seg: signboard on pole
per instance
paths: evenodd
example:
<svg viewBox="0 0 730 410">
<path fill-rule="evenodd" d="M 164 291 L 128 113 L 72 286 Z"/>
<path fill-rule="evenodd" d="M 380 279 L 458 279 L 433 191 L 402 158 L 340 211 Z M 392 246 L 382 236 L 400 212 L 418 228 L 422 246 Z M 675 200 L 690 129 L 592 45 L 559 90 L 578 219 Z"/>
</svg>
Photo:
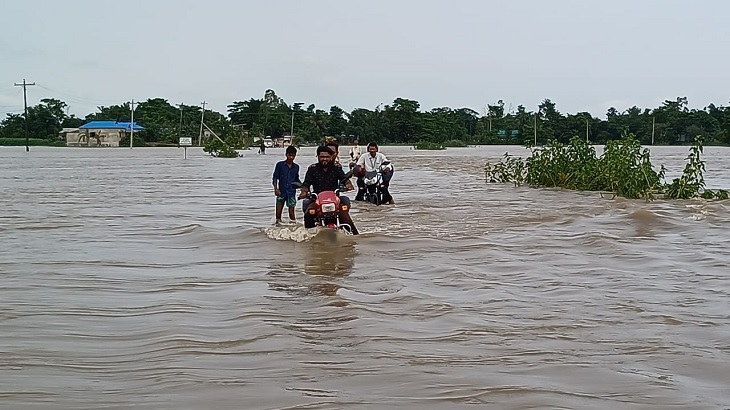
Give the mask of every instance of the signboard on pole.
<svg viewBox="0 0 730 410">
<path fill-rule="evenodd" d="M 184 153 L 184 158 L 187 159 L 187 147 L 192 146 L 192 138 L 190 137 L 180 137 L 179 140 L 179 146 L 183 147 L 185 152 Z"/>
</svg>

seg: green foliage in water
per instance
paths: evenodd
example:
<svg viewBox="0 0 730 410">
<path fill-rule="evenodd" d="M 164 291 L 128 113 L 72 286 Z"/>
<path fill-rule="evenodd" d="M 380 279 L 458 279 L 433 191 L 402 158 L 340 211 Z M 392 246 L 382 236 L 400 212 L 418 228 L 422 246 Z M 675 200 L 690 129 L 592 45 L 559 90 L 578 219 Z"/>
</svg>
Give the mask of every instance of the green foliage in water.
<svg viewBox="0 0 730 410">
<path fill-rule="evenodd" d="M 700 197 L 708 199 L 728 199 L 728 192 L 724 190 L 706 190 L 703 175 L 706 166 L 700 155 L 703 151 L 702 138 L 698 137 L 691 148 L 683 174 L 669 183 L 664 183 L 664 166 L 657 172 L 651 163 L 649 149 L 643 148 L 633 134 L 626 134 L 621 139 L 607 142 L 602 157 L 597 157 L 594 147 L 581 138 L 573 138 L 568 145 L 552 140 L 545 146 L 531 147 L 531 156 L 526 159 L 505 154 L 503 158 L 494 164 L 487 162 L 485 166 L 485 175 L 487 183 L 513 183 L 516 187 L 525 184 L 535 187 L 557 187 L 575 190 L 590 191 L 604 191 L 628 198 L 654 200 L 658 194 L 668 199 L 686 199 Z"/>
<path fill-rule="evenodd" d="M 444 141 L 443 144 L 444 147 L 454 147 L 459 148 L 468 147 L 468 145 L 464 141 L 456 139 L 451 139 L 453 140 Z"/>
<path fill-rule="evenodd" d="M 420 142 L 415 143 L 414 148 L 420 150 L 442 150 L 446 149 L 443 145 L 438 143 L 427 141 L 420 141 Z"/>
<path fill-rule="evenodd" d="M 66 146 L 65 141 L 56 139 L 49 139 L 29 138 L 28 143 L 29 146 L 55 146 L 59 147 Z M 25 146 L 26 142 L 25 138 L 0 138 L 0 146 Z"/>
<path fill-rule="evenodd" d="M 134 133 L 134 137 L 133 144 L 134 147 L 145 147 L 147 146 L 146 142 L 142 137 L 137 134 L 139 133 Z M 119 145 L 119 147 L 128 147 L 130 144 L 130 137 L 129 135 L 125 135 L 120 138 Z"/>
<path fill-rule="evenodd" d="M 213 156 L 223 158 L 235 158 L 239 156 L 238 152 L 236 150 L 228 141 L 224 142 L 216 138 L 212 138 L 205 143 L 203 150 Z"/>
<path fill-rule="evenodd" d="M 718 190 L 716 191 L 705 189 L 705 183 L 703 175 L 705 171 L 705 164 L 701 157 L 703 150 L 703 139 L 698 137 L 686 158 L 687 162 L 684 169 L 681 177 L 675 179 L 670 183 L 665 186 L 665 196 L 674 199 L 689 199 L 699 196 L 705 199 L 728 199 L 728 191 L 724 190 Z"/>
</svg>

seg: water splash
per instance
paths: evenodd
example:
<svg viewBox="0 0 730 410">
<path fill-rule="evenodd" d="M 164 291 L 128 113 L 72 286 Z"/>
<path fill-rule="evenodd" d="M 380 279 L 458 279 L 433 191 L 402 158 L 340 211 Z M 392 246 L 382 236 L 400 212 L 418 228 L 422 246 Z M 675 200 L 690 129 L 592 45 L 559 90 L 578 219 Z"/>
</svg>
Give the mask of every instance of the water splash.
<svg viewBox="0 0 730 410">
<path fill-rule="evenodd" d="M 308 229 L 301 225 L 293 225 L 285 226 L 277 225 L 263 229 L 268 238 L 276 240 L 302 242 L 307 241 L 316 236 L 318 232 L 317 228 Z"/>
</svg>

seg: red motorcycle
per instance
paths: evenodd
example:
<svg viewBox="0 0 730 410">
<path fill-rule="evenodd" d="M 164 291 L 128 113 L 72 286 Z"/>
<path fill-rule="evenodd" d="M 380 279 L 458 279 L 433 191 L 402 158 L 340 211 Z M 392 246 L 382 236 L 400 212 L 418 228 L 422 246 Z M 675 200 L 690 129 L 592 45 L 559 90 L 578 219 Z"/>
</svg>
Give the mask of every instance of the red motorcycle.
<svg viewBox="0 0 730 410">
<path fill-rule="evenodd" d="M 348 211 L 347 205 L 342 205 L 339 196 L 340 189 L 333 191 L 323 191 L 318 194 L 311 192 L 309 194 L 309 199 L 315 204 L 314 208 L 310 205 L 306 212 L 314 216 L 315 226 L 323 227 L 335 230 L 340 230 L 347 234 L 353 234 L 350 224 L 346 223 L 341 223 L 339 215 L 340 211 Z M 295 188 L 301 188 L 301 184 L 296 184 Z"/>
</svg>

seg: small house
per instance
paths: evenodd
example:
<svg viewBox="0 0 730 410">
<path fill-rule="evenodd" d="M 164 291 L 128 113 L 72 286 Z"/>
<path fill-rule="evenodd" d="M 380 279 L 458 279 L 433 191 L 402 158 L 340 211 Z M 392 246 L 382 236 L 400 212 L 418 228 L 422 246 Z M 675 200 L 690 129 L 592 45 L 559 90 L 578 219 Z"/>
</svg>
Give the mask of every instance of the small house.
<svg viewBox="0 0 730 410">
<path fill-rule="evenodd" d="M 66 146 L 83 147 L 118 147 L 121 139 L 131 133 L 133 127 L 133 131 L 141 131 L 145 129 L 135 122 L 133 125 L 129 122 L 109 121 L 92 121 L 79 127 L 77 132 L 65 132 L 66 142 Z"/>
<path fill-rule="evenodd" d="M 82 132 L 77 128 L 73 128 L 65 127 L 67 128 L 62 128 L 62 129 L 59 133 L 59 138 L 62 140 L 66 141 L 68 147 L 68 141 L 77 141 L 79 140 L 79 136 Z"/>
</svg>

